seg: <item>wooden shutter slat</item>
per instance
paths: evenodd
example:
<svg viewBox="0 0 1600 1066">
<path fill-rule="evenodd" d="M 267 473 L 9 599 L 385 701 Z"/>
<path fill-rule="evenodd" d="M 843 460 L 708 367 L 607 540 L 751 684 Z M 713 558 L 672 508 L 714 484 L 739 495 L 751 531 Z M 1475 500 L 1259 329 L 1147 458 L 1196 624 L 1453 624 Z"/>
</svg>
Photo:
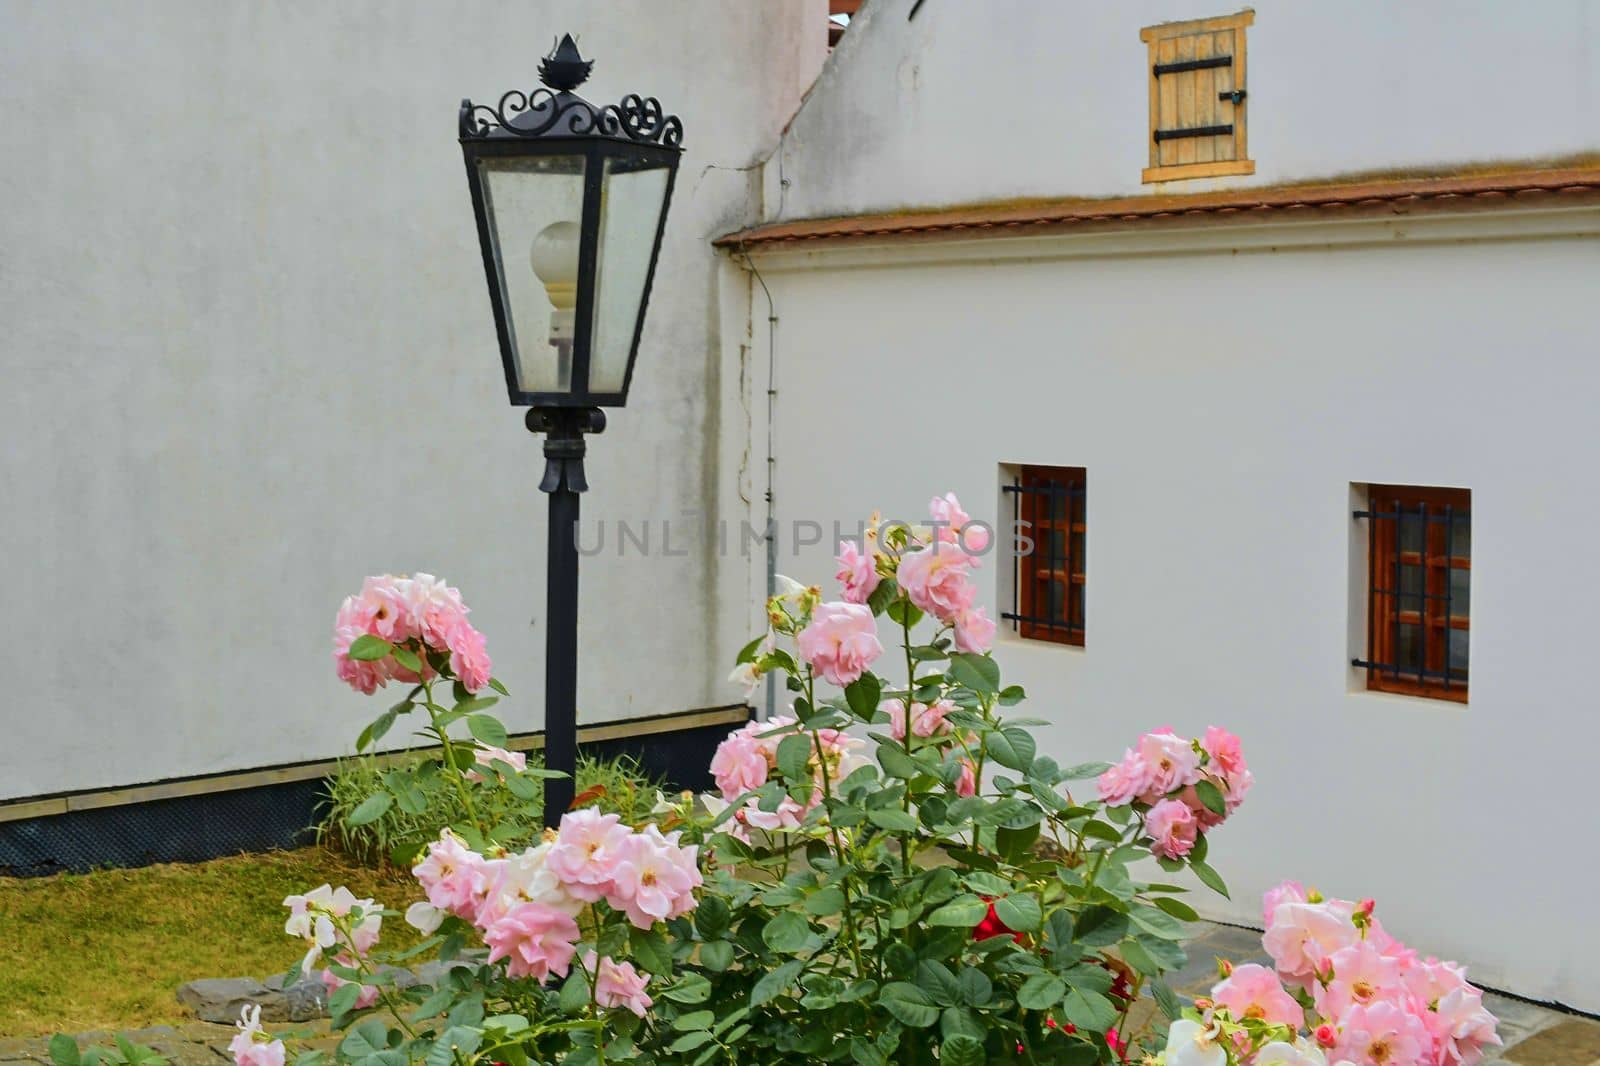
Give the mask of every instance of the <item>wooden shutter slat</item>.
<svg viewBox="0 0 1600 1066">
<path fill-rule="evenodd" d="M 1189 71 L 1172 77 L 1177 86 L 1177 116 L 1176 129 L 1190 129 L 1203 124 L 1198 121 L 1196 96 L 1197 82 L 1203 71 Z M 1176 165 L 1192 164 L 1197 161 L 1196 154 L 1197 138 L 1182 138 L 1177 141 L 1175 160 Z M 1197 39 L 1190 34 L 1177 39 L 1176 59 L 1180 62 L 1196 59 Z"/>
<path fill-rule="evenodd" d="M 1217 70 L 1227 68 L 1208 68 L 1193 72 L 1195 81 L 1195 126 L 1206 127 L 1218 125 L 1222 121 L 1218 117 L 1215 84 Z M 1225 138 L 1219 137 L 1195 138 L 1193 162 L 1211 162 L 1215 160 L 1216 143 Z M 1217 53 L 1214 44 L 1214 34 L 1202 34 L 1194 38 L 1194 59 L 1208 59 Z"/>
<path fill-rule="evenodd" d="M 1178 123 L 1178 78 L 1170 76 L 1159 78 L 1160 111 L 1157 129 L 1175 128 Z M 1157 166 L 1171 166 L 1177 163 L 1178 141 L 1165 141 L 1158 144 Z M 1159 63 L 1175 62 L 1179 42 L 1175 39 L 1166 39 L 1158 43 L 1157 53 Z"/>
</svg>

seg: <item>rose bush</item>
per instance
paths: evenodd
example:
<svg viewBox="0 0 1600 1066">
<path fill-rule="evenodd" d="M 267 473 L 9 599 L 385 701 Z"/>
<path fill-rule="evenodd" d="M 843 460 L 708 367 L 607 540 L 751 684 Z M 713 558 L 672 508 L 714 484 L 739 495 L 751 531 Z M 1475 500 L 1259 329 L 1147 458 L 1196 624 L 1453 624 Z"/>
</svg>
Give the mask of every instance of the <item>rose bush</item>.
<svg viewBox="0 0 1600 1066">
<path fill-rule="evenodd" d="M 861 545 L 840 545 L 838 601 L 788 579 L 766 606 L 767 629 L 741 651 L 734 679 L 752 688 L 773 677 L 788 695 L 788 713 L 732 732 L 712 760 L 717 793 L 660 800 L 652 824 L 632 825 L 588 807 L 571 811 L 557 829 L 535 833 L 538 774 L 508 751 L 505 728 L 488 710 L 504 692 L 458 592 L 433 576 L 370 578 L 338 611 L 334 649 L 339 676 L 365 694 L 399 681 L 410 691 L 362 730 L 357 748 L 368 748 L 405 716 L 417 716 L 437 759 L 391 772 L 349 816 L 356 823 L 423 803 L 445 781 L 465 814 L 428 845 L 393 856 L 411 866 L 422 896 L 401 912 L 327 885 L 289 898 L 286 931 L 306 946 L 290 977 L 315 972 L 327 986 L 338 1044 L 331 1053 L 268 1034 L 248 1010 L 232 1049 L 240 1066 L 311 1066 L 327 1058 L 368 1066 L 634 1062 L 644 1064 L 772 1063 L 971 1064 L 993 1061 L 1076 1064 L 1130 1061 L 1144 1053 L 1128 1024 L 1130 1008 L 1147 991 L 1174 1020 L 1183 1008 L 1160 976 L 1186 962 L 1181 943 L 1194 914 L 1182 885 L 1146 879 L 1149 860 L 1227 892 L 1207 860 L 1208 836 L 1243 800 L 1251 779 L 1236 737 L 1215 728 L 1193 741 L 1163 729 L 1142 736 L 1120 762 L 1064 765 L 1038 752 L 1028 719 L 1013 716 L 1024 690 L 1005 683 L 989 649 L 994 629 L 971 580 L 988 535 L 950 495 L 934 499 L 926 527 L 870 525 Z M 426 937 L 405 953 L 381 948 L 382 925 L 402 916 Z M 409 968 L 431 960 L 418 984 Z"/>
</svg>

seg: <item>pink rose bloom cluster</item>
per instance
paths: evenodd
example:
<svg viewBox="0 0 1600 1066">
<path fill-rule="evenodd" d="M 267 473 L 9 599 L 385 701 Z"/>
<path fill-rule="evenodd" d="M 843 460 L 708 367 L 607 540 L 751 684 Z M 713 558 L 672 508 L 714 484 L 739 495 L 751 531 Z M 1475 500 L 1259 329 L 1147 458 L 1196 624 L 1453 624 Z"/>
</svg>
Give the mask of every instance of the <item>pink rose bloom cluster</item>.
<svg viewBox="0 0 1600 1066">
<path fill-rule="evenodd" d="M 475 692 L 487 684 L 492 673 L 484 636 L 467 621 L 468 608 L 463 604 L 459 591 L 430 574 L 420 573 L 413 576 L 380 575 L 366 578 L 360 593 L 346 598 L 338 612 L 335 623 L 334 652 L 339 679 L 368 695 L 392 679 L 414 684 L 423 679 L 388 656 L 376 661 L 358 661 L 349 656 L 350 645 L 362 635 L 372 635 L 394 644 L 406 644 L 419 653 L 425 675 L 433 676 L 423 651 L 448 652 L 452 671 L 468 690 Z"/>
<path fill-rule="evenodd" d="M 753 721 L 729 734 L 715 752 L 709 767 L 721 797 L 706 796 L 709 806 L 717 812 L 766 783 L 777 766 L 777 747 L 789 733 L 782 732 L 797 722 L 793 716 L 779 716 L 766 721 Z M 775 811 L 762 811 L 753 797 L 734 814 L 733 835 L 747 840 L 749 827 L 771 832 L 795 830 L 821 801 L 822 776 L 825 768 L 829 781 L 837 783 L 865 763 L 862 741 L 834 729 L 821 729 L 815 734 L 825 762 L 820 763 L 814 750 L 808 765 L 817 786 L 810 801 L 803 805 L 787 794 Z"/>
<path fill-rule="evenodd" d="M 302 970 L 309 971 L 326 952 L 332 952 L 333 964 L 354 969 L 377 943 L 381 932 L 382 906 L 371 899 L 358 899 L 344 885 L 336 889 L 326 884 L 303 894 L 286 897 L 283 904 L 291 910 L 285 925 L 285 933 L 308 942 L 308 951 L 301 964 Z M 319 978 L 329 993 L 350 982 L 324 967 Z M 357 1009 L 370 1006 L 378 1000 L 378 988 L 363 984 L 356 1000 Z"/>
<path fill-rule="evenodd" d="M 893 573 L 912 604 L 951 627 L 957 651 L 982 654 L 991 648 L 996 626 L 983 607 L 975 607 L 976 587 L 970 580 L 970 572 L 979 565 L 978 553 L 985 551 L 990 543 L 989 529 L 981 523 L 974 523 L 952 492 L 930 501 L 931 527 L 915 531 L 897 559 L 878 546 L 877 520 L 865 539 L 875 547 L 868 552 L 851 541 L 840 541 L 835 577 L 841 584 L 841 599 L 847 604 L 863 606 L 880 583 L 884 572 Z"/>
<path fill-rule="evenodd" d="M 903 552 L 895 575 L 913 605 L 951 627 L 957 651 L 980 654 L 989 651 L 995 635 L 995 625 L 984 608 L 974 605 L 977 590 L 969 575 L 979 564 L 978 554 L 989 546 L 989 532 L 985 527 L 973 523 L 953 493 L 932 499 L 929 512 L 935 523 L 933 536 L 927 544 Z"/>
<path fill-rule="evenodd" d="M 407 921 L 430 933 L 448 913 L 477 926 L 490 950 L 489 962 L 506 960 L 508 976 L 545 981 L 550 975 L 567 976 L 580 936 L 576 918 L 585 905 L 603 901 L 641 930 L 693 911 L 702 878 L 697 865 L 697 846 L 682 846 L 679 833 L 662 834 L 653 824 L 637 832 L 622 824 L 618 815 L 587 808 L 566 814 L 559 829 L 539 844 L 518 854 L 489 858 L 474 851 L 447 829 L 412 870 L 427 898 L 407 911 Z M 629 967 L 614 988 L 630 989 L 639 976 Z M 644 992 L 642 983 L 624 997 L 630 1010 Z"/>
<path fill-rule="evenodd" d="M 242 1009 L 240 1021 L 236 1024 L 239 1030 L 228 1046 L 236 1066 L 284 1066 L 287 1050 L 281 1040 L 271 1039 L 260 1024 L 260 1005 L 248 1004 Z"/>
<path fill-rule="evenodd" d="M 1212 725 L 1198 741 L 1180 737 L 1167 727 L 1142 735 L 1134 748 L 1127 749 L 1122 760 L 1105 771 L 1097 781 L 1100 797 L 1110 806 L 1136 805 L 1145 811 L 1145 829 L 1152 842 L 1151 851 L 1160 858 L 1182 859 L 1192 851 L 1200 835 L 1218 826 L 1239 807 L 1253 782 L 1237 736 Z M 1204 782 L 1215 788 L 1222 798 L 1223 812 L 1212 811 L 1204 802 L 1198 787 Z"/>
<path fill-rule="evenodd" d="M 1372 899 L 1359 902 L 1324 898 L 1292 881 L 1265 893 L 1263 944 L 1274 966 L 1240 965 L 1211 990 L 1205 1021 L 1254 1019 L 1285 1029 L 1260 1048 L 1242 1047 L 1238 1062 L 1252 1066 L 1285 1063 L 1342 1066 L 1474 1066 L 1483 1060 L 1485 1047 L 1500 1045 L 1494 1016 L 1483 1006 L 1481 991 L 1468 983 L 1462 966 L 1420 956 L 1381 927 Z M 1315 1013 L 1307 1012 L 1291 990 L 1309 996 Z M 1295 1058 L 1277 1049 L 1294 1049 Z"/>
</svg>

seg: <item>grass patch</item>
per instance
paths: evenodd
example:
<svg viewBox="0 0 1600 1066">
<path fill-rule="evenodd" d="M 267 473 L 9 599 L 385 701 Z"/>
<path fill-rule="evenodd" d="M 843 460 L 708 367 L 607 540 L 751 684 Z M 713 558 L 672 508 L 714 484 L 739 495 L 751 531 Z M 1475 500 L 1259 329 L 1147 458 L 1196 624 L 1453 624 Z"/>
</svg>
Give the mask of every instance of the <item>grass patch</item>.
<svg viewBox="0 0 1600 1066">
<path fill-rule="evenodd" d="M 426 778 L 415 776 L 415 769 L 429 760 L 419 757 L 408 766 L 392 767 L 368 755 L 342 760 L 325 785 L 324 817 L 316 829 L 318 842 L 372 867 L 390 867 L 398 854 L 405 866 L 428 842 L 437 839 L 443 827 L 471 822 L 457 792 L 442 774 Z M 600 759 L 580 754 L 575 775 L 575 789 L 581 805 L 591 805 L 609 813 L 618 813 L 625 824 L 637 826 L 651 820 L 651 811 L 663 782 L 647 774 L 631 756 Z M 494 840 L 512 850 L 531 845 L 541 829 L 543 783 L 535 780 L 531 799 L 522 801 L 505 788 L 491 785 L 474 788 L 474 804 L 484 823 L 498 827 Z M 421 792 L 423 807 L 418 813 L 408 813 L 395 803 L 375 821 L 352 827 L 346 820 L 371 795 L 386 790 L 388 782 L 413 783 Z M 529 768 L 543 766 L 541 751 L 528 755 Z"/>
<path fill-rule="evenodd" d="M 104 1029 L 128 1029 L 193 1020 L 174 998 L 179 985 L 199 977 L 263 977 L 285 971 L 304 951 L 283 933 L 283 897 L 327 882 L 347 885 L 354 893 L 402 911 L 419 893 L 408 874 L 378 872 L 321 847 L 293 851 L 243 855 L 194 864 L 170 864 L 23 879 L 0 878 L 0 965 L 6 995 L 0 996 L 0 1035 L 25 1036 Z M 392 949 L 415 943 L 418 935 L 398 918 L 385 921 L 383 945 Z"/>
</svg>

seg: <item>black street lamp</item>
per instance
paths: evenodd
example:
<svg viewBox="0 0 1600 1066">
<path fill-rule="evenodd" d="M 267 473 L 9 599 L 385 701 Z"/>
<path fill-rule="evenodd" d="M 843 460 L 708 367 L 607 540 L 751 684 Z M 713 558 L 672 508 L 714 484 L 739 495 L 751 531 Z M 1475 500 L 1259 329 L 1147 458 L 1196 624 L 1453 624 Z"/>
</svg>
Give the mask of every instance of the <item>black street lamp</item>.
<svg viewBox="0 0 1600 1066">
<path fill-rule="evenodd" d="M 654 99 L 629 94 L 619 104 L 596 107 L 572 92 L 586 80 L 592 63 L 582 58 L 569 34 L 540 65 L 541 87 L 528 94 L 513 89 L 493 107 L 461 102 L 459 131 L 511 404 L 530 407 L 526 421 L 530 431 L 544 434 L 546 465 L 540 490 L 550 494 L 546 653 L 546 763 L 569 776 L 546 782 L 544 821 L 553 827 L 573 802 L 576 755 L 576 681 L 579 494 L 588 489 L 584 471 L 585 434 L 604 430 L 604 408 L 626 402 L 681 149 L 682 124 Z"/>
</svg>

